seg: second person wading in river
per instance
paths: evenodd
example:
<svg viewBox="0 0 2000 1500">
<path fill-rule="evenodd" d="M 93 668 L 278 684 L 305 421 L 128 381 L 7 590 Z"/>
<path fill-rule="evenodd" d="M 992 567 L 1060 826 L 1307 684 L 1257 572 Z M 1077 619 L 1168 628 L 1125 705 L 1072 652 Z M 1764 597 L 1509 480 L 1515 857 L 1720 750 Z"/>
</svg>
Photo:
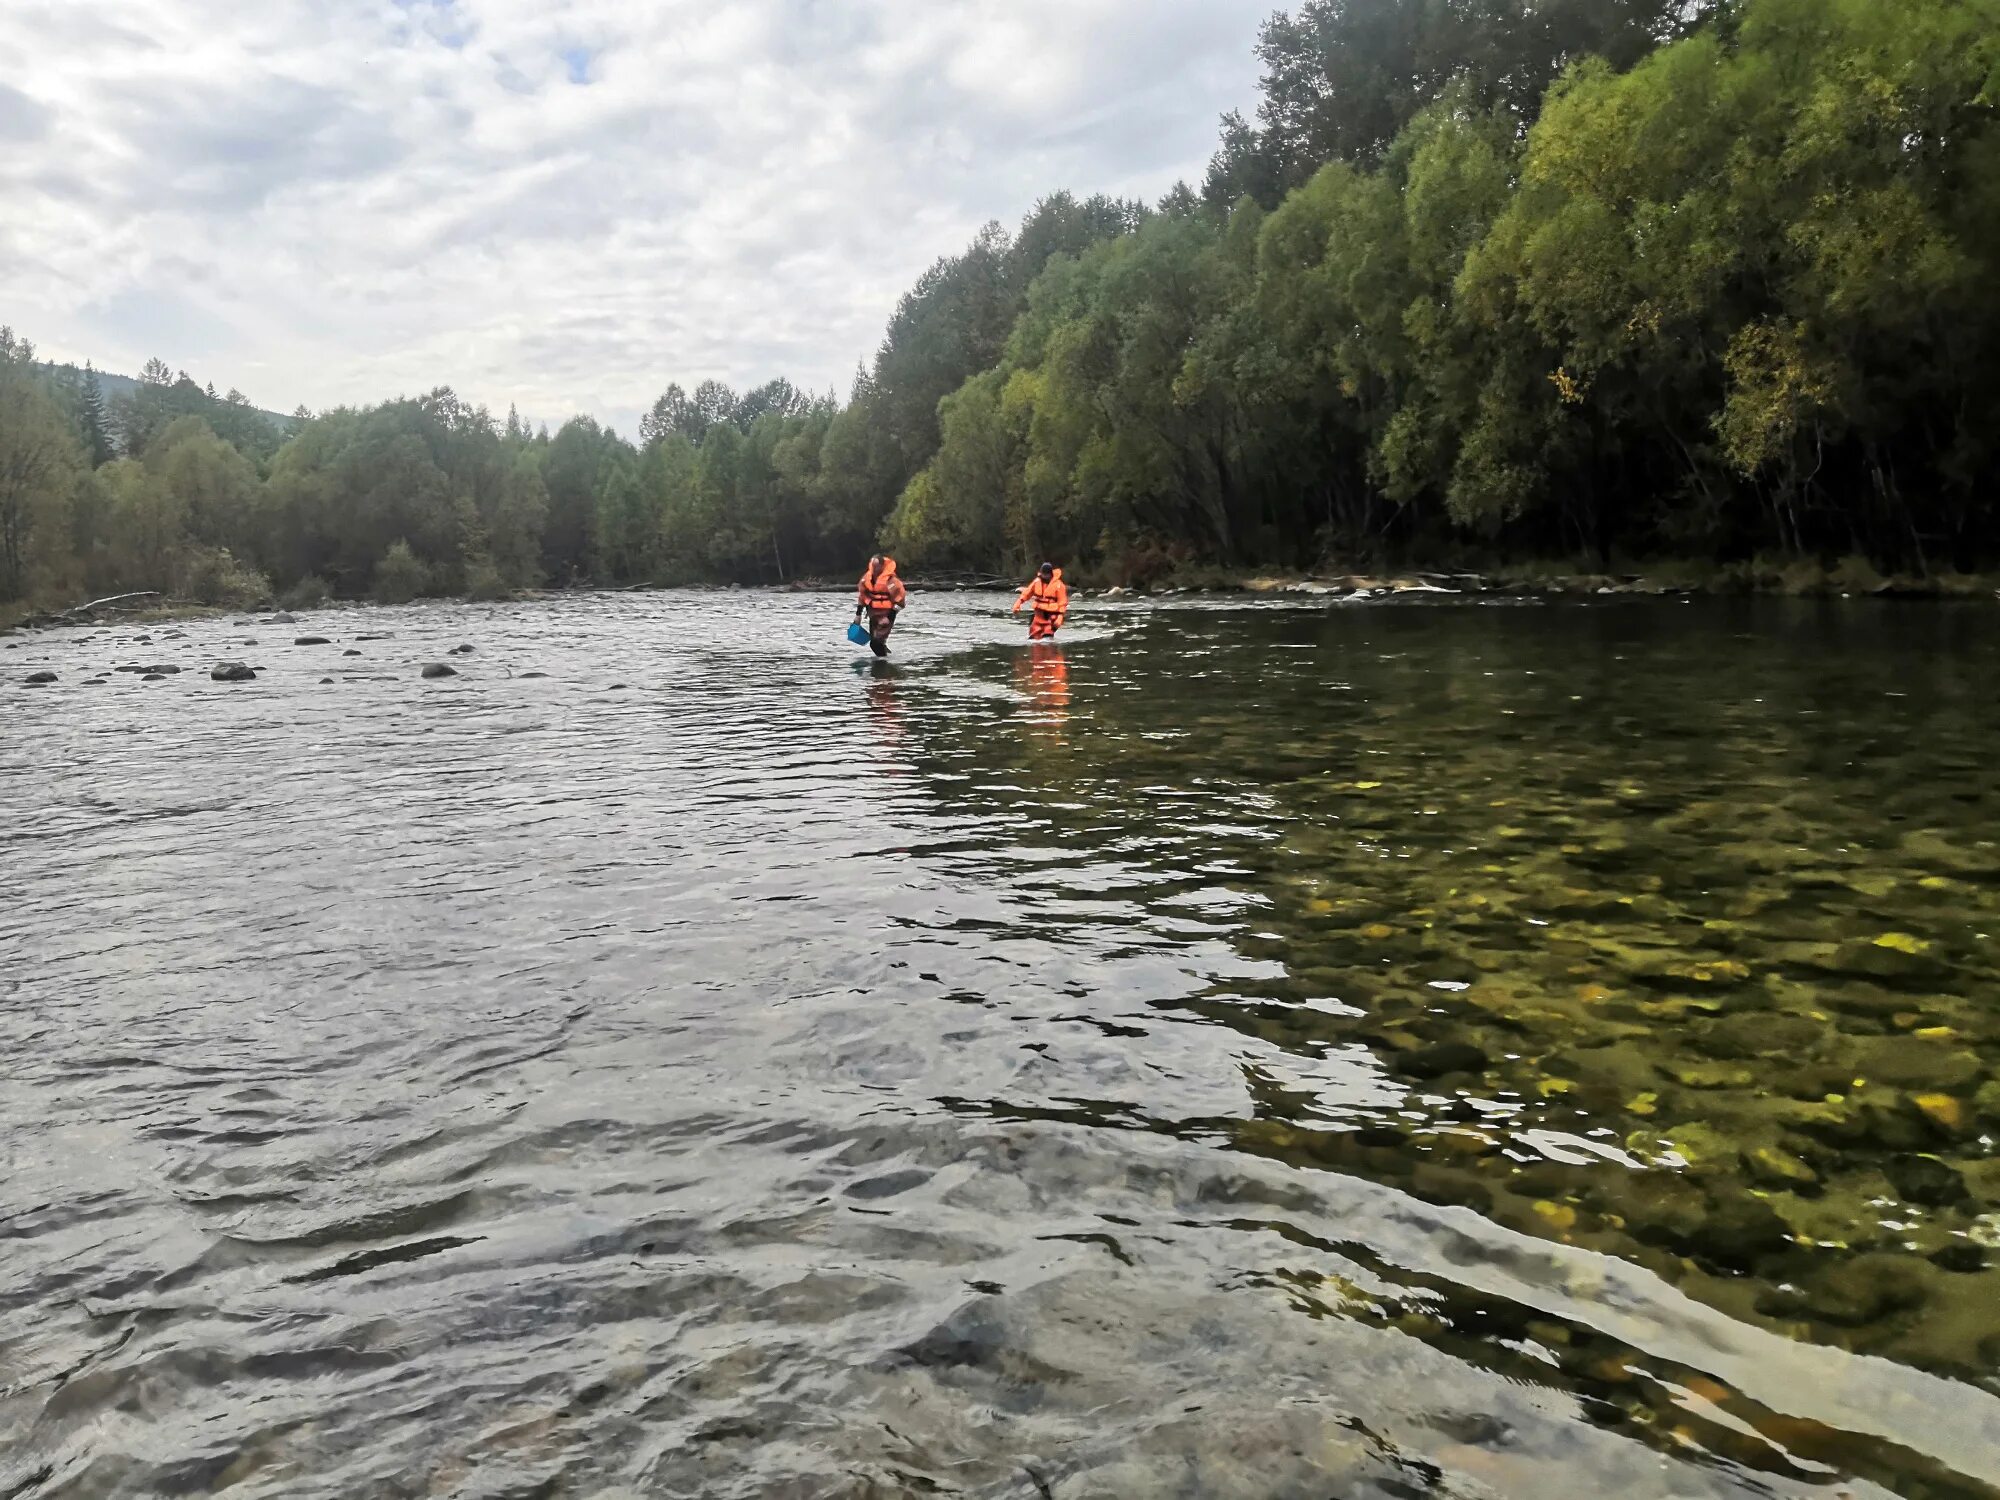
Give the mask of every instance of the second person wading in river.
<svg viewBox="0 0 2000 1500">
<path fill-rule="evenodd" d="M 1021 591 L 1011 613 L 1017 613 L 1024 604 L 1031 606 L 1029 640 L 1050 640 L 1066 618 L 1069 595 L 1060 570 L 1045 562 L 1040 567 L 1036 576 Z"/>
<path fill-rule="evenodd" d="M 906 590 L 896 573 L 894 560 L 879 554 L 872 557 L 859 583 L 856 617 L 857 624 L 866 616 L 869 624 L 870 648 L 878 658 L 888 655 L 888 637 L 894 626 L 896 617 L 906 598 Z"/>
</svg>

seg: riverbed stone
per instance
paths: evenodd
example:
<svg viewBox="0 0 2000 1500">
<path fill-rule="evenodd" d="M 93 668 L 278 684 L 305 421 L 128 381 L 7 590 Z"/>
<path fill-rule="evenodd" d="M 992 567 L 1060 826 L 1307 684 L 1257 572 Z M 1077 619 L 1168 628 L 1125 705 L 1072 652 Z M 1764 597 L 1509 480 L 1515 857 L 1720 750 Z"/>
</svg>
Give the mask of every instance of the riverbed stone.
<svg viewBox="0 0 2000 1500">
<path fill-rule="evenodd" d="M 343 651 L 343 657 L 360 657 L 363 653 L 357 649 L 353 648 L 348 648 Z"/>
<path fill-rule="evenodd" d="M 1892 1253 L 1871 1253 L 1849 1257 L 1799 1283 L 1788 1283 L 1769 1289 L 1757 1298 L 1757 1309 L 1769 1316 L 1784 1318 L 1804 1317 L 1841 1327 L 1855 1328 L 1922 1306 L 1928 1295 L 1928 1278 L 1922 1263 L 1910 1256 Z"/>
<path fill-rule="evenodd" d="M 303 635 L 295 638 L 293 646 L 314 646 L 332 644 L 329 639 L 323 636 Z"/>
<path fill-rule="evenodd" d="M 1462 1072 L 1483 1072 L 1489 1065 L 1488 1055 L 1479 1047 L 1465 1041 L 1446 1041 L 1432 1044 L 1397 1054 L 1389 1064 L 1396 1071 L 1410 1077 L 1427 1080 Z"/>
<path fill-rule="evenodd" d="M 462 643 L 451 648 L 447 654 L 459 655 L 474 654 L 475 648 L 472 644 Z"/>
<path fill-rule="evenodd" d="M 1967 1200 L 1970 1195 L 1965 1180 L 1956 1169 L 1934 1156 L 1907 1154 L 1891 1158 L 1884 1166 L 1884 1171 L 1899 1196 L 1907 1202 L 1927 1207 L 1942 1208 Z"/>
<path fill-rule="evenodd" d="M 156 673 L 147 673 L 140 678 L 141 682 L 157 682 L 167 680 L 166 674 Z"/>
<path fill-rule="evenodd" d="M 1860 1039 L 1853 1055 L 1855 1075 L 1875 1084 L 1924 1092 L 1956 1093 L 1969 1089 L 1978 1079 L 1983 1068 L 1977 1054 L 1950 1046 L 1947 1040 L 1911 1035 L 1889 1035 Z"/>
<path fill-rule="evenodd" d="M 256 680 L 256 671 L 242 661 L 225 661 L 217 664 L 211 671 L 210 675 L 213 680 L 220 682 L 243 682 Z"/>
<path fill-rule="evenodd" d="M 52 671 L 43 670 L 28 674 L 24 679 L 26 684 L 35 686 L 51 684 L 58 681 L 58 674 Z"/>
<path fill-rule="evenodd" d="M 436 679 L 452 677 L 458 675 L 457 669 L 440 662 L 425 663 L 421 670 L 421 676 L 426 679 Z"/>
<path fill-rule="evenodd" d="M 1818 1173 L 1802 1159 L 1777 1145 L 1761 1145 L 1743 1153 L 1742 1158 L 1745 1170 L 1753 1180 L 1764 1186 L 1783 1188 L 1816 1187 L 1820 1180 Z"/>
</svg>

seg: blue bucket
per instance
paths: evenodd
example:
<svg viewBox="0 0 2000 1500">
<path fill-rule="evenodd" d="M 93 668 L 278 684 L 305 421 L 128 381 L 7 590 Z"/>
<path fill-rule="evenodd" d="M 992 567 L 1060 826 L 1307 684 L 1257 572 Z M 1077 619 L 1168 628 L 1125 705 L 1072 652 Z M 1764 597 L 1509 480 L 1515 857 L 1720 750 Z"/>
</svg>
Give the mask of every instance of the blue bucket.
<svg viewBox="0 0 2000 1500">
<path fill-rule="evenodd" d="M 864 625 L 857 621 L 849 625 L 846 632 L 847 639 L 853 644 L 859 646 L 868 646 L 871 641 L 871 633 Z"/>
</svg>

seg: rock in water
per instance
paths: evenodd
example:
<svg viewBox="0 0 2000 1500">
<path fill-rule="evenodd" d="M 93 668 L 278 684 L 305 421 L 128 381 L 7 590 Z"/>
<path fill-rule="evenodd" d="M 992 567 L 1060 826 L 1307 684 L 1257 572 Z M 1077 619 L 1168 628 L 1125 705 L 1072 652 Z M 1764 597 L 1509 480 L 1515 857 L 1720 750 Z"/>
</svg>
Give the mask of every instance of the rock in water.
<svg viewBox="0 0 2000 1500">
<path fill-rule="evenodd" d="M 328 677 L 324 677 L 319 680 L 319 685 L 334 685 L 334 679 Z"/>
<path fill-rule="evenodd" d="M 1432 1079 L 1454 1073 L 1484 1071 L 1490 1062 L 1487 1055 L 1478 1047 L 1468 1043 L 1452 1041 L 1433 1044 L 1392 1058 L 1389 1065 L 1397 1071 L 1418 1079 Z"/>
<path fill-rule="evenodd" d="M 182 670 L 178 665 L 164 664 L 157 664 L 136 669 L 146 674 L 164 676 L 177 674 Z"/>
<path fill-rule="evenodd" d="M 37 671 L 26 676 L 24 680 L 28 685 L 43 685 L 58 682 L 58 675 L 52 671 Z"/>
<path fill-rule="evenodd" d="M 541 679 L 546 678 L 549 674 L 539 671 L 527 671 L 517 675 L 523 680 L 530 679 Z"/>
<path fill-rule="evenodd" d="M 295 638 L 294 646 L 313 646 L 331 644 L 329 638 L 308 635 Z"/>
<path fill-rule="evenodd" d="M 470 644 L 463 643 L 450 649 L 448 654 L 474 654 L 475 648 Z"/>
<path fill-rule="evenodd" d="M 288 612 L 281 612 L 257 622 L 264 625 L 296 623 L 296 616 Z"/>
<path fill-rule="evenodd" d="M 1909 1203 L 1938 1208 L 1946 1207 L 1964 1200 L 1970 1195 L 1961 1173 L 1934 1156 L 1907 1155 L 1891 1159 L 1883 1169 L 1899 1196 Z"/>
<path fill-rule="evenodd" d="M 140 678 L 141 682 L 154 682 L 167 680 L 165 674 L 157 673 L 147 673 Z"/>
<path fill-rule="evenodd" d="M 220 662 L 210 671 L 212 680 L 223 682 L 233 682 L 256 681 L 256 675 L 253 669 L 241 661 Z"/>
<path fill-rule="evenodd" d="M 446 678 L 458 675 L 457 670 L 447 664 L 434 662 L 425 664 L 421 671 L 421 676 L 427 679 Z"/>
<path fill-rule="evenodd" d="M 358 657 L 363 654 L 357 649 L 349 648 L 343 651 L 343 657 Z"/>
</svg>

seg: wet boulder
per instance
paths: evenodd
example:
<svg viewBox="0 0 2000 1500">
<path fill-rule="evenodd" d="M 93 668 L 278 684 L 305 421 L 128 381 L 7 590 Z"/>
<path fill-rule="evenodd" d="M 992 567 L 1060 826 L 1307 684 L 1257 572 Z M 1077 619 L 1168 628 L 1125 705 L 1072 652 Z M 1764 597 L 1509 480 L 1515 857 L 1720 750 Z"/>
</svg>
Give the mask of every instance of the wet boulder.
<svg viewBox="0 0 2000 1500">
<path fill-rule="evenodd" d="M 331 643 L 329 639 L 322 636 L 304 635 L 295 638 L 293 644 L 300 647 L 309 646 L 327 645 Z"/>
<path fill-rule="evenodd" d="M 169 664 L 156 664 L 138 668 L 142 673 L 153 676 L 169 676 L 179 674 L 182 670 L 180 666 Z"/>
<path fill-rule="evenodd" d="M 43 670 L 30 673 L 23 679 L 27 685 L 41 686 L 58 682 L 58 676 L 55 672 Z"/>
<path fill-rule="evenodd" d="M 456 669 L 444 663 L 438 662 L 425 663 L 421 670 L 421 676 L 426 679 L 437 679 L 453 677 L 459 675 Z"/>
<path fill-rule="evenodd" d="M 518 674 L 521 679 L 542 679 L 548 677 L 547 673 L 539 671 L 529 671 Z"/>
<path fill-rule="evenodd" d="M 257 622 L 264 625 L 285 624 L 296 623 L 296 616 L 288 612 L 280 612 Z"/>
<path fill-rule="evenodd" d="M 243 682 L 256 680 L 256 671 L 242 661 L 224 661 L 213 667 L 210 674 L 212 680 L 220 682 Z"/>
<path fill-rule="evenodd" d="M 357 649 L 353 648 L 348 648 L 342 652 L 343 657 L 360 657 L 363 653 Z"/>
<path fill-rule="evenodd" d="M 475 648 L 472 644 L 462 643 L 451 648 L 447 654 L 456 655 L 474 654 Z"/>
<path fill-rule="evenodd" d="M 147 673 L 140 678 L 141 682 L 157 682 L 167 680 L 166 674 L 158 673 Z"/>
</svg>

